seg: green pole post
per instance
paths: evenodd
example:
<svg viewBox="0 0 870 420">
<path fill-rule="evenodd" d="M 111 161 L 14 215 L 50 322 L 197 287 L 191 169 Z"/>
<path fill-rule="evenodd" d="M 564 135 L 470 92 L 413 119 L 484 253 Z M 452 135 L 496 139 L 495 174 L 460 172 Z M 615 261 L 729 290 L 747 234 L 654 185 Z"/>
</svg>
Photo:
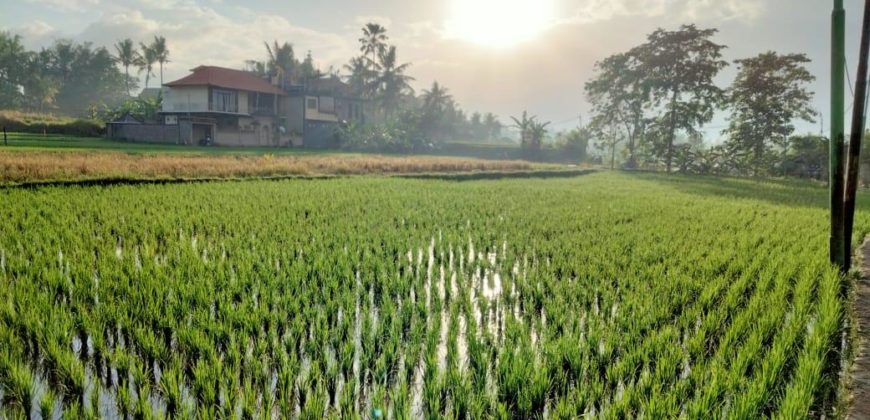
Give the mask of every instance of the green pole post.
<svg viewBox="0 0 870 420">
<path fill-rule="evenodd" d="M 844 149 L 844 139 L 845 63 L 845 11 L 843 5 L 843 0 L 834 0 L 834 7 L 832 15 L 831 79 L 831 101 L 830 172 L 829 176 L 831 216 L 830 257 L 831 262 L 839 267 L 843 272 L 847 271 L 844 244 L 844 171 L 843 159 Z"/>
</svg>

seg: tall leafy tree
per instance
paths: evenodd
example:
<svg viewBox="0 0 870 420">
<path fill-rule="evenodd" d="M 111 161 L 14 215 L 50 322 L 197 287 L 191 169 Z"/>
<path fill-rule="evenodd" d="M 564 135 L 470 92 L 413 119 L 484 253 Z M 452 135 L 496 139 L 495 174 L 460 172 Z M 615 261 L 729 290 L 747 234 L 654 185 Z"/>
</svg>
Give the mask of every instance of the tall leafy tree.
<svg viewBox="0 0 870 420">
<path fill-rule="evenodd" d="M 127 38 L 115 44 L 117 62 L 125 69 L 125 84 L 127 93 L 129 97 L 131 91 L 129 69 L 132 66 L 136 65 L 140 59 L 138 51 L 136 49 L 135 45 L 131 39 Z"/>
<path fill-rule="evenodd" d="M 159 64 L 160 80 L 161 87 L 163 84 L 163 68 L 165 63 L 169 62 L 169 52 L 166 41 L 165 37 L 161 36 L 155 36 L 154 40 L 151 45 L 151 49 L 153 50 L 154 56 L 155 61 Z"/>
<path fill-rule="evenodd" d="M 656 148 L 657 154 L 665 160 L 667 171 L 671 172 L 676 136 L 680 130 L 688 134 L 694 133 L 704 124 L 711 120 L 715 110 L 724 97 L 723 91 L 713 83 L 713 79 L 728 63 L 721 59 L 721 52 L 726 47 L 710 40 L 717 33 L 717 29 L 700 29 L 693 25 L 685 25 L 675 31 L 657 30 L 648 36 L 647 42 L 635 48 L 629 54 L 638 59 L 638 70 L 650 89 L 651 105 L 659 111 L 659 117 L 653 122 L 660 127 L 659 131 L 662 135 L 655 138 L 659 143 Z"/>
<path fill-rule="evenodd" d="M 57 97 L 62 87 L 57 78 L 45 71 L 46 65 L 38 54 L 28 54 L 28 59 L 24 62 L 27 76 L 22 80 L 22 84 L 26 108 L 40 113 L 55 108 Z"/>
<path fill-rule="evenodd" d="M 74 62 L 81 51 L 70 40 L 60 40 L 48 51 L 49 53 L 43 61 L 50 64 L 52 70 L 56 72 L 65 84 L 68 80 L 73 70 Z"/>
<path fill-rule="evenodd" d="M 145 72 L 145 89 L 149 88 L 150 77 L 154 75 L 153 68 L 155 63 L 157 63 L 157 53 L 151 46 L 140 42 L 140 48 L 141 50 L 140 55 L 139 70 Z"/>
<path fill-rule="evenodd" d="M 405 74 L 411 63 L 397 64 L 397 54 L 395 46 L 391 46 L 383 51 L 379 57 L 379 65 L 381 72 L 378 78 L 378 87 L 377 98 L 386 113 L 390 115 L 399 107 L 401 100 L 404 96 L 413 94 L 413 88 L 409 85 L 414 78 Z"/>
<path fill-rule="evenodd" d="M 304 60 L 299 64 L 299 72 L 298 76 L 304 79 L 314 79 L 318 78 L 322 76 L 322 74 L 315 66 L 311 52 L 312 51 L 308 51 L 306 55 Z"/>
<path fill-rule="evenodd" d="M 620 129 L 624 132 L 628 156 L 627 167 L 635 167 L 637 159 L 636 152 L 638 142 L 642 137 L 646 121 L 644 109 L 649 100 L 649 85 L 642 76 L 637 58 L 632 54 L 623 53 L 611 56 L 595 64 L 596 76 L 585 84 L 584 88 L 588 99 L 592 106 L 593 117 L 592 126 L 597 128 Z"/>
<path fill-rule="evenodd" d="M 498 117 L 491 113 L 486 113 L 483 118 L 483 124 L 486 130 L 486 135 L 488 140 L 492 140 L 500 136 L 502 128 L 502 123 L 498 119 Z"/>
<path fill-rule="evenodd" d="M 83 115 L 90 105 L 102 103 L 113 104 L 120 103 L 127 97 L 126 90 L 125 75 L 118 69 L 115 57 L 105 48 L 100 47 L 96 48 L 90 43 L 75 44 L 70 41 L 60 40 L 50 47 L 41 50 L 38 56 L 44 71 L 39 77 L 48 77 L 55 81 L 57 87 L 56 104 L 61 112 L 77 115 Z"/>
<path fill-rule="evenodd" d="M 26 50 L 21 41 L 21 37 L 10 33 L 0 31 L 0 108 L 17 108 L 21 106 L 24 99 L 20 88 L 23 85 L 28 73 L 26 64 L 30 59 L 30 53 Z"/>
<path fill-rule="evenodd" d="M 736 78 L 728 92 L 728 107 L 732 111 L 728 127 L 724 132 L 737 148 L 750 154 L 756 174 L 762 171 L 766 154 L 775 147 L 782 151 L 784 161 L 789 136 L 795 132 L 794 120 L 799 119 L 812 122 L 816 113 L 810 105 L 814 94 L 808 90 L 808 85 L 816 79 L 807 69 L 805 65 L 811 61 L 805 54 L 789 54 L 781 55 L 775 52 L 766 52 L 755 57 L 737 60 L 738 72 Z"/>
</svg>

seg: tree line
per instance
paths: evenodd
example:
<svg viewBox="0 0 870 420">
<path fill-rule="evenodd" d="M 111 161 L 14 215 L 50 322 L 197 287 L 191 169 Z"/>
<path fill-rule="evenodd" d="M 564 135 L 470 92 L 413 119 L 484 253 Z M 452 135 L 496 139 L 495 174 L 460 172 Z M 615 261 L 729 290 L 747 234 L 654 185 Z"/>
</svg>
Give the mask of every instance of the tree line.
<svg viewBox="0 0 870 420">
<path fill-rule="evenodd" d="M 823 177 L 826 139 L 818 136 L 794 136 L 796 119 L 813 122 L 817 114 L 810 105 L 814 94 L 806 87 L 816 78 L 805 68 L 810 59 L 804 54 L 781 54 L 770 50 L 753 57 L 734 60 L 738 73 L 729 88 L 720 88 L 713 80 L 729 63 L 721 58 L 726 46 L 715 42 L 716 29 L 702 29 L 691 24 L 672 31 L 659 29 L 648 35 L 645 42 L 625 52 L 613 55 L 595 63 L 595 76 L 585 84 L 585 94 L 592 107 L 593 117 L 588 128 L 593 133 L 595 145 L 603 150 L 610 166 L 615 168 L 618 158 L 622 167 L 687 172 L 761 175 L 798 173 L 804 176 Z M 728 126 L 722 133 L 725 139 L 724 144 L 704 147 L 702 128 L 712 120 L 717 109 L 728 110 Z"/>
<path fill-rule="evenodd" d="M 150 44 L 140 43 L 138 47 L 129 38 L 115 44 L 116 55 L 104 47 L 95 47 L 90 42 L 78 43 L 68 40 L 57 40 L 50 46 L 36 51 L 25 49 L 20 36 L 0 31 L 0 109 L 20 110 L 41 113 L 55 112 L 75 116 L 86 116 L 93 105 L 105 104 L 116 105 L 123 103 L 139 86 L 139 78 L 130 75 L 131 67 L 140 75 L 144 72 L 147 88 L 158 65 L 162 85 L 163 65 L 168 62 L 169 52 L 164 37 L 158 36 Z"/>
<path fill-rule="evenodd" d="M 826 138 L 817 135 L 794 136 L 796 120 L 814 121 L 816 113 L 811 106 L 813 95 L 807 87 L 815 78 L 806 68 L 809 58 L 804 54 L 781 54 L 773 51 L 734 61 L 738 74 L 728 88 L 719 88 L 713 80 L 730 64 L 721 57 L 726 46 L 715 42 L 716 30 L 684 25 L 675 30 L 659 29 L 648 35 L 644 43 L 595 63 L 595 76 L 584 84 L 584 92 L 593 112 L 590 124 L 557 134 L 551 144 L 585 157 L 588 145 L 598 148 L 602 163 L 615 167 L 721 174 L 826 176 Z M 246 60 L 245 69 L 263 77 L 275 78 L 284 85 L 326 76 L 340 78 L 370 104 L 367 124 L 348 124 L 337 131 L 338 144 L 346 148 L 401 151 L 418 151 L 436 148 L 448 141 L 467 140 L 508 141 L 504 128 L 517 130 L 521 146 L 532 156 L 547 144 L 549 123 L 524 111 L 506 126 L 493 113 L 467 113 L 456 102 L 448 89 L 436 81 L 418 94 L 410 84 L 415 80 L 409 73 L 412 64 L 400 61 L 398 48 L 391 43 L 385 26 L 368 22 L 360 32 L 358 55 L 339 68 L 318 69 L 310 51 L 300 60 L 290 42 L 265 43 L 266 58 Z M 139 88 L 139 77 L 144 74 L 146 88 L 158 74 L 162 85 L 164 64 L 170 61 L 166 38 L 157 35 L 150 44 L 124 39 L 114 44 L 114 55 L 106 48 L 62 39 L 38 51 L 26 51 L 19 36 L 4 32 L 0 34 L 0 108 L 87 116 L 108 119 L 128 111 L 149 119 L 160 109 L 159 100 L 130 100 L 132 92 Z M 725 142 L 712 146 L 704 144 L 702 130 L 718 110 L 728 111 L 728 127 L 722 132 Z"/>
</svg>

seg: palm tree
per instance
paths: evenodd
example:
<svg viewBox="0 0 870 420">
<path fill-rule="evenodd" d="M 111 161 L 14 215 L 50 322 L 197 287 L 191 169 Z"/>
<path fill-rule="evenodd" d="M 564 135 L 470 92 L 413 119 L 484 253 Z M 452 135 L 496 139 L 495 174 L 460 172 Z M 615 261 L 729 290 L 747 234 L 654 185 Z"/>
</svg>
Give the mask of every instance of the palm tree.
<svg viewBox="0 0 870 420">
<path fill-rule="evenodd" d="M 529 141 L 532 126 L 535 124 L 536 117 L 534 116 L 529 117 L 527 111 L 524 110 L 521 117 L 519 118 L 512 116 L 511 117 L 514 123 L 511 127 L 518 129 L 520 133 L 521 141 L 521 145 L 526 148 Z"/>
<path fill-rule="evenodd" d="M 374 83 L 378 69 L 377 57 L 385 51 L 388 38 L 385 28 L 379 24 L 373 23 L 368 23 L 363 28 L 363 36 L 358 40 L 361 44 L 360 49 L 364 57 L 368 57 L 368 64 L 371 77 L 370 81 Z"/>
<path fill-rule="evenodd" d="M 346 63 L 343 67 L 347 74 L 345 77 L 346 82 L 350 85 L 354 93 L 358 95 L 365 95 L 368 82 L 371 78 L 366 60 L 364 57 L 353 57 L 347 65 Z"/>
<path fill-rule="evenodd" d="M 152 47 L 140 42 L 141 53 L 139 55 L 139 59 L 138 64 L 140 71 L 145 71 L 146 75 L 145 88 L 149 88 L 150 76 L 153 76 L 153 66 L 157 61 L 157 55 Z"/>
<path fill-rule="evenodd" d="M 286 78 L 288 77 L 292 80 L 296 69 L 297 63 L 295 56 L 293 45 L 286 42 L 279 44 L 274 40 L 272 46 L 264 42 L 269 55 L 266 65 L 269 75 L 279 76 L 279 82 L 283 86 Z"/>
<path fill-rule="evenodd" d="M 380 53 L 380 63 L 381 73 L 377 85 L 378 89 L 377 96 L 387 114 L 391 114 L 398 106 L 403 95 L 408 94 L 413 94 L 413 89 L 409 83 L 414 78 L 405 74 L 405 72 L 412 63 L 405 63 L 397 66 L 397 54 L 395 46 L 391 46 Z"/>
<path fill-rule="evenodd" d="M 168 50 L 165 37 L 161 36 L 155 36 L 154 42 L 152 43 L 151 48 L 153 51 L 155 60 L 159 63 L 160 71 L 160 79 L 161 87 L 163 84 L 163 65 L 168 62 L 169 50 Z"/>
<path fill-rule="evenodd" d="M 125 68 L 125 85 L 129 97 L 130 95 L 130 82 L 129 67 L 138 63 L 139 59 L 139 54 L 132 40 L 128 38 L 117 43 L 115 46 L 117 53 L 116 60 Z"/>
<path fill-rule="evenodd" d="M 434 112 L 441 113 L 452 103 L 452 98 L 447 89 L 443 87 L 436 81 L 435 81 L 429 90 L 424 90 L 422 96 L 424 109 Z"/>
</svg>

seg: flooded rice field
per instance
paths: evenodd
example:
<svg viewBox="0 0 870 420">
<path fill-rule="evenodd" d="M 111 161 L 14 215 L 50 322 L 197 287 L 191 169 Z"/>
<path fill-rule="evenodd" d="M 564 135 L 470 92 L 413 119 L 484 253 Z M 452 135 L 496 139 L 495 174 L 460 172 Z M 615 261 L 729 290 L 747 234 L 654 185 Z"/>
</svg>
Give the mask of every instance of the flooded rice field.
<svg viewBox="0 0 870 420">
<path fill-rule="evenodd" d="M 832 383 L 812 380 L 837 362 L 826 356 L 841 343 L 839 280 L 817 253 L 825 247 L 824 227 L 812 209 L 753 200 L 737 201 L 675 190 L 666 179 L 600 174 L 568 179 L 459 182 L 365 178 L 340 180 L 0 190 L 0 277 L 0 416 L 42 418 L 319 418 L 341 416 L 509 418 L 732 416 L 737 418 L 834 412 Z M 785 218 L 805 222 L 784 230 L 778 223 Z"/>
</svg>

